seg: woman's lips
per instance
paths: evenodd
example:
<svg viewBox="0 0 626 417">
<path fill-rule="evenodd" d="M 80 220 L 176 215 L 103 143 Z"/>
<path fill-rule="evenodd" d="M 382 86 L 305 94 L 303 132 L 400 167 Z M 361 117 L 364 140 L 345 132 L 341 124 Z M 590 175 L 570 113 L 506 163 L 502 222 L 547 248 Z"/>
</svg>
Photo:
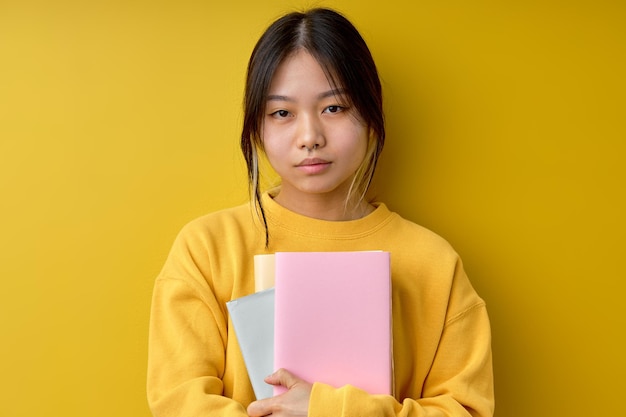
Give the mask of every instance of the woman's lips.
<svg viewBox="0 0 626 417">
<path fill-rule="evenodd" d="M 308 174 L 318 174 L 324 171 L 330 167 L 331 162 L 320 158 L 306 158 L 296 165 L 296 168 Z"/>
</svg>

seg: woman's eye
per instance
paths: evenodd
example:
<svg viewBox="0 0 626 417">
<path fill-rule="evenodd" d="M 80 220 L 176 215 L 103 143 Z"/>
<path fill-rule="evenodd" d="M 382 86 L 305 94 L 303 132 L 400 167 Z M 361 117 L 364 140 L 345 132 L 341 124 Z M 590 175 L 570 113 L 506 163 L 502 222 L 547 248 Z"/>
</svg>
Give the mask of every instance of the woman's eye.
<svg viewBox="0 0 626 417">
<path fill-rule="evenodd" d="M 278 110 L 274 112 L 271 115 L 278 118 L 284 118 L 288 117 L 290 113 L 286 110 Z"/>
<path fill-rule="evenodd" d="M 340 112 L 344 109 L 342 106 L 336 105 L 330 105 L 332 106 L 328 106 L 325 110 L 325 112 L 330 113 L 336 113 Z"/>
</svg>

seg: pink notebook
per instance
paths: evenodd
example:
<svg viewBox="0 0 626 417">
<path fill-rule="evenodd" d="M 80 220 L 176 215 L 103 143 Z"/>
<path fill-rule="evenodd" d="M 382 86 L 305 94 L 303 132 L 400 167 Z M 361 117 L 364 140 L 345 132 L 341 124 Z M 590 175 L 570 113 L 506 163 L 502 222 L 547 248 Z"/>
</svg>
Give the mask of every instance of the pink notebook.
<svg viewBox="0 0 626 417">
<path fill-rule="evenodd" d="M 373 394 L 392 394 L 392 372 L 390 256 L 388 252 L 368 251 L 364 252 L 280 252 L 275 254 L 275 300 L 274 369 L 284 368 L 310 382 L 320 382 L 339 387 L 349 384 Z M 274 395 L 284 392 L 284 388 L 275 386 Z"/>
</svg>

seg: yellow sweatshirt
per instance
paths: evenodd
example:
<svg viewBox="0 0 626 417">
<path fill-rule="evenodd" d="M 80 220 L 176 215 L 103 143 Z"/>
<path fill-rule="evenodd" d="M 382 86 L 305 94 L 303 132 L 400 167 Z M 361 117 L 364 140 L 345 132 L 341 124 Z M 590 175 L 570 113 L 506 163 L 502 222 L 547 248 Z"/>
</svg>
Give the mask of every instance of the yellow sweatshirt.
<svg viewBox="0 0 626 417">
<path fill-rule="evenodd" d="M 226 302 L 254 292 L 253 255 L 281 251 L 333 251 L 382 250 L 391 252 L 395 396 L 370 395 L 352 386 L 335 388 L 314 382 L 309 409 L 309 417 L 425 416 L 492 416 L 494 408 L 490 329 L 485 304 L 472 288 L 456 252 L 442 238 L 388 210 L 381 202 L 371 215 L 354 221 L 334 222 L 307 218 L 281 207 L 265 193 L 263 200 L 269 226 L 270 244 L 266 249 L 264 230 L 248 204 L 207 215 L 191 222 L 182 229 L 155 284 L 151 315 L 147 385 L 149 405 L 155 417 L 247 416 L 246 408 L 255 398 L 235 335 L 227 313 Z"/>
</svg>

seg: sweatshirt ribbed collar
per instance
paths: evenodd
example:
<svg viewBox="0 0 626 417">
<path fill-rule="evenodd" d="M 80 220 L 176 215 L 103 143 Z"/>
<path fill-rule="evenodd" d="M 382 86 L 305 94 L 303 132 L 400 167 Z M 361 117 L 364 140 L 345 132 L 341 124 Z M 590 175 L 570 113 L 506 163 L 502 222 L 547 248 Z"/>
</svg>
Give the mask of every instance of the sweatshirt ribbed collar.
<svg viewBox="0 0 626 417">
<path fill-rule="evenodd" d="M 330 221 L 317 219 L 305 216 L 289 210 L 277 203 L 273 199 L 267 192 L 262 195 L 262 202 L 270 229 L 274 228 L 278 228 L 288 232 L 310 237 L 336 239 L 352 239 L 365 236 L 375 232 L 393 219 L 394 213 L 388 210 L 384 203 L 376 202 L 372 203 L 376 208 L 373 212 L 362 218 L 354 220 L 344 221 Z"/>
</svg>

